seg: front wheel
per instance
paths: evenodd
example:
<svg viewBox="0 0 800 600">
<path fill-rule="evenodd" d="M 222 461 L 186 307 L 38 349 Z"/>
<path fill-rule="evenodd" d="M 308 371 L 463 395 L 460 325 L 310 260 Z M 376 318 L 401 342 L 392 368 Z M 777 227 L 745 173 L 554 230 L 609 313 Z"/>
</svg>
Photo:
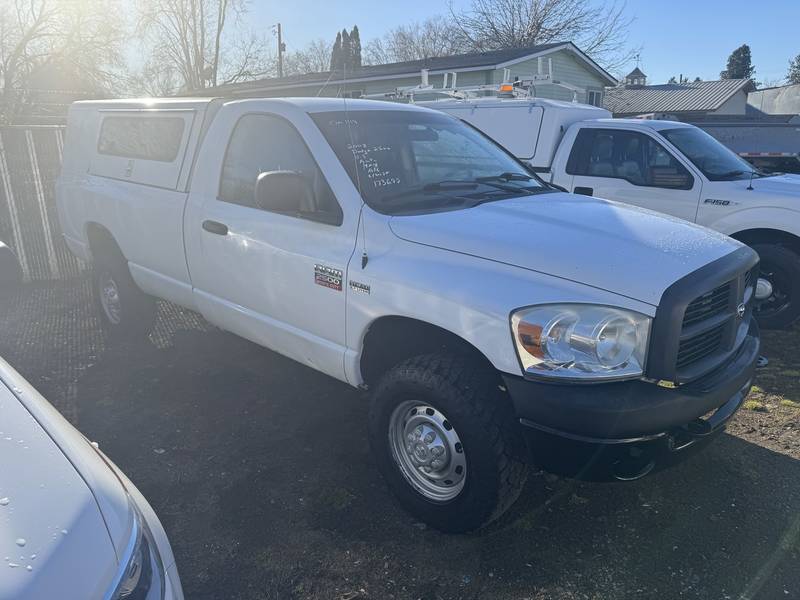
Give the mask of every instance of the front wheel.
<svg viewBox="0 0 800 600">
<path fill-rule="evenodd" d="M 756 244 L 751 247 L 760 255 L 760 271 L 759 280 L 756 290 L 756 302 L 755 315 L 760 325 L 766 329 L 786 329 L 800 316 L 800 256 L 786 247 L 773 244 Z"/>
<path fill-rule="evenodd" d="M 519 425 L 505 396 L 498 386 L 497 375 L 490 369 L 458 357 L 428 355 L 411 359 L 395 367 L 384 376 L 375 391 L 370 412 L 370 442 L 380 470 L 403 507 L 418 519 L 439 530 L 456 533 L 478 529 L 502 515 L 518 497 L 526 478 L 526 447 Z"/>
</svg>

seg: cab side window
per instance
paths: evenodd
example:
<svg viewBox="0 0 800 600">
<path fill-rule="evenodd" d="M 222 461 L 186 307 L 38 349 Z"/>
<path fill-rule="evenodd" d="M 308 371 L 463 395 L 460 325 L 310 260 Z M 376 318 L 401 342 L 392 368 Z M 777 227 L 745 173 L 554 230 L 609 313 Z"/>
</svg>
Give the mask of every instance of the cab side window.
<svg viewBox="0 0 800 600">
<path fill-rule="evenodd" d="M 218 200 L 248 207 L 336 225 L 342 224 L 342 211 L 332 191 L 303 139 L 290 123 L 277 116 L 253 114 L 242 117 L 237 124 L 231 137 L 223 163 Z"/>
<path fill-rule="evenodd" d="M 641 133 L 621 130 L 587 128 L 579 132 L 567 164 L 567 173 L 576 175 L 623 179 L 637 186 L 664 188 L 671 189 L 692 189 L 694 182 L 693 177 L 683 165 L 654 139 Z"/>
</svg>

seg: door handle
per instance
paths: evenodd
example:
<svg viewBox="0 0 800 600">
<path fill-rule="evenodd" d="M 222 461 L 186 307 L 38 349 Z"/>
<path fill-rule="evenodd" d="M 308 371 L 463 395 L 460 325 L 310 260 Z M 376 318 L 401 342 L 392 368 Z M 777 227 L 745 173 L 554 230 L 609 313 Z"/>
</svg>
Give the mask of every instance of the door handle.
<svg viewBox="0 0 800 600">
<path fill-rule="evenodd" d="M 210 220 L 205 220 L 202 224 L 202 228 L 206 231 L 213 234 L 217 235 L 224 236 L 228 235 L 229 231 L 228 226 L 222 223 L 216 221 Z"/>
<path fill-rule="evenodd" d="M 573 193 L 581 195 L 593 196 L 593 188 L 589 187 L 584 187 L 578 186 L 574 188 Z"/>
</svg>

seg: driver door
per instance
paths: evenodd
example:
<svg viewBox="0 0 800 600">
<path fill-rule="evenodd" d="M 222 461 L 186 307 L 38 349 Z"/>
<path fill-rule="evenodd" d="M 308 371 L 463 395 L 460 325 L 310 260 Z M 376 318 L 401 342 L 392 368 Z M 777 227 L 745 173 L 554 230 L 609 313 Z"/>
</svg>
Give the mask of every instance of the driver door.
<svg viewBox="0 0 800 600">
<path fill-rule="evenodd" d="M 614 128 L 584 128 L 577 135 L 567 166 L 567 172 L 573 176 L 572 192 L 626 203 L 666 213 L 692 222 L 696 220 L 703 183 L 677 158 L 654 138 L 641 132 Z"/>
<path fill-rule="evenodd" d="M 202 313 L 214 324 L 340 379 L 344 379 L 343 360 L 345 341 L 345 273 L 355 245 L 355 220 L 345 218 L 337 199 L 300 133 L 286 118 L 271 114 L 252 113 L 241 116 L 235 126 L 223 159 L 217 190 L 193 197 L 186 219 L 187 256 L 196 304 Z M 286 197 L 287 189 L 276 178 L 272 204 L 266 203 L 257 192 L 258 178 L 274 171 L 305 179 L 312 191 L 301 198 Z"/>
</svg>

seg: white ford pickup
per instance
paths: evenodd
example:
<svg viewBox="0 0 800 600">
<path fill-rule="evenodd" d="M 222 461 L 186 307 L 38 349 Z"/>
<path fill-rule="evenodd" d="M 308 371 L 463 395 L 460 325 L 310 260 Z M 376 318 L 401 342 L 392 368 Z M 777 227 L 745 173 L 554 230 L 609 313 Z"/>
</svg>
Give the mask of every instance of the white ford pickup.
<svg viewBox="0 0 800 600">
<path fill-rule="evenodd" d="M 93 264 L 99 308 L 111 335 L 144 334 L 153 323 L 156 296 L 198 311 L 212 323 L 370 393 L 369 439 L 379 468 L 405 508 L 429 524 L 446 531 L 465 531 L 483 526 L 504 512 L 519 494 L 526 477 L 527 431 L 615 449 L 614 475 L 627 480 L 645 474 L 659 460 L 719 431 L 741 404 L 751 385 L 760 342 L 752 313 L 758 258 L 754 251 L 731 238 L 674 218 L 610 202 L 563 193 L 536 179 L 512 155 L 460 120 L 429 109 L 362 100 L 316 99 L 179 100 L 80 102 L 71 107 L 57 200 L 65 240 L 75 255 Z"/>
<path fill-rule="evenodd" d="M 761 264 L 755 311 L 760 324 L 767 328 L 784 329 L 800 316 L 800 176 L 762 173 L 701 129 L 685 123 L 642 119 L 611 119 L 611 112 L 596 107 L 541 99 L 480 98 L 476 99 L 426 101 L 419 104 L 451 114 L 475 126 L 512 152 L 516 157 L 527 162 L 547 180 L 569 191 L 631 204 L 669 214 L 715 229 L 749 245 L 759 253 Z"/>
</svg>

